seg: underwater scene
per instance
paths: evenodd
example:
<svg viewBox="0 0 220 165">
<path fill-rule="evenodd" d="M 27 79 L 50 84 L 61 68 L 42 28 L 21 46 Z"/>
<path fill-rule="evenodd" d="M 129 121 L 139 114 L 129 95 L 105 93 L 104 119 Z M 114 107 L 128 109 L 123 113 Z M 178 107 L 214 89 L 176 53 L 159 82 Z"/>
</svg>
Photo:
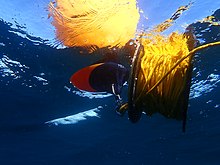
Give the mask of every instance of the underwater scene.
<svg viewBox="0 0 220 165">
<path fill-rule="evenodd" d="M 25 164 L 30 165 L 85 165 L 89 164 L 104 165 L 113 165 L 123 164 L 134 165 L 187 164 L 216 165 L 220 164 L 220 33 L 220 1 L 209 0 L 205 1 L 199 0 L 190 1 L 134 0 L 37 0 L 33 1 L 23 0 L 0 1 L 0 165 Z"/>
</svg>

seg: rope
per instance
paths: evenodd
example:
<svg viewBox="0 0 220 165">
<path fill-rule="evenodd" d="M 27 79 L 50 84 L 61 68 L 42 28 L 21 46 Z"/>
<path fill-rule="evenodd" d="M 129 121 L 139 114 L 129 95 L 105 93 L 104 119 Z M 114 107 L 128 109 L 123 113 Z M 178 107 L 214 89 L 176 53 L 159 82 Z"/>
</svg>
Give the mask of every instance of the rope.
<svg viewBox="0 0 220 165">
<path fill-rule="evenodd" d="M 215 42 L 203 45 L 196 48 L 191 51 L 185 56 L 180 59 L 170 70 L 166 72 L 166 73 L 153 87 L 149 90 L 148 90 L 147 94 L 148 94 L 153 90 L 168 76 L 173 70 L 174 69 L 183 61 L 190 56 L 192 56 L 197 52 L 204 49 L 209 47 L 216 46 L 220 45 L 220 41 L 216 42 Z M 121 106 L 119 111 L 124 113 L 128 107 L 128 103 L 126 103 Z M 135 101 L 136 103 L 140 98 L 140 94 Z"/>
<path fill-rule="evenodd" d="M 180 59 L 172 68 L 168 71 L 167 72 L 156 84 L 152 87 L 151 88 L 147 93 L 148 94 L 160 84 L 173 70 L 184 60 L 190 56 L 194 55 L 195 53 L 201 50 L 209 47 L 214 46 L 220 45 L 220 41 L 212 43 L 211 43 L 200 46 L 196 48 L 189 52 L 190 53 Z"/>
</svg>

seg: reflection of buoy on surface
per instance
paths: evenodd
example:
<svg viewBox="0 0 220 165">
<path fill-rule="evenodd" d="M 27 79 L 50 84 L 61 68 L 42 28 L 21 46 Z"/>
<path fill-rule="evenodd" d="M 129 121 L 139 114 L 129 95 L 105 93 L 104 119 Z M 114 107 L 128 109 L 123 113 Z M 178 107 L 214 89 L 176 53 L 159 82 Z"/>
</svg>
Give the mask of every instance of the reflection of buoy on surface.
<svg viewBox="0 0 220 165">
<path fill-rule="evenodd" d="M 105 92 L 112 93 L 116 95 L 120 94 L 122 86 L 128 78 L 128 70 L 123 66 L 119 64 L 111 62 L 107 62 L 105 63 L 100 63 L 89 66 L 81 69 L 72 75 L 70 79 L 71 83 L 78 89 L 90 92 Z"/>
<path fill-rule="evenodd" d="M 135 37 L 136 30 L 139 19 L 139 13 L 138 9 L 136 5 L 136 0 L 113 0 L 109 1 L 97 0 L 55 0 L 56 3 L 50 3 L 49 7 L 50 11 L 50 14 L 53 18 L 53 25 L 55 26 L 57 38 L 66 46 L 72 47 L 73 46 L 85 47 L 92 52 L 93 47 L 100 47 L 98 48 L 107 47 L 122 46 L 130 39 Z"/>
<path fill-rule="evenodd" d="M 190 87 L 192 68 L 192 58 L 195 52 L 212 45 L 206 45 L 193 49 L 194 47 L 195 41 L 191 33 L 180 34 L 176 33 L 172 33 L 168 38 L 160 35 L 156 35 L 149 38 L 142 38 L 141 42 L 138 46 L 133 59 L 129 82 L 128 103 L 121 106 L 119 112 L 124 113 L 125 110 L 128 110 L 128 114 L 130 121 L 136 123 L 140 118 L 143 111 L 150 116 L 155 113 L 159 113 L 168 118 L 172 118 L 183 121 L 183 131 L 185 131 L 185 127 L 187 114 Z M 214 43 L 215 46 L 220 43 Z"/>
</svg>

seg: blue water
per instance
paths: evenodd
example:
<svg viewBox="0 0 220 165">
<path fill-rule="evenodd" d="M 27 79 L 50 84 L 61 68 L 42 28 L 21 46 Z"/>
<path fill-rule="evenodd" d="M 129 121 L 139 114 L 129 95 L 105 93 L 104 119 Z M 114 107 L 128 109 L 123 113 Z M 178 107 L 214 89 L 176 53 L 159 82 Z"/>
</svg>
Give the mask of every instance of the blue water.
<svg viewBox="0 0 220 165">
<path fill-rule="evenodd" d="M 96 61 L 100 57 L 82 56 L 78 49 L 57 47 L 54 37 L 53 27 L 49 26 L 50 22 L 46 17 L 46 11 L 44 7 L 47 3 L 39 1 L 21 4 L 14 0 L 10 2 L 2 2 L 5 6 L 0 8 L 0 134 L 0 165 L 22 164 L 33 165 L 78 165 L 95 164 L 99 165 L 126 164 L 131 165 L 184 164 L 216 165 L 220 164 L 220 47 L 209 48 L 195 55 L 192 84 L 191 89 L 186 133 L 181 132 L 181 122 L 165 118 L 158 114 L 148 117 L 143 115 L 141 120 L 136 124 L 131 124 L 126 115 L 121 117 L 114 112 L 114 97 L 106 95 L 94 95 L 77 91 L 69 82 L 69 78 L 75 71 Z M 195 21 L 193 25 L 195 29 L 195 33 L 201 44 L 220 40 L 220 26 L 214 26 L 208 23 L 200 23 Z M 208 11 L 216 17 L 216 22 L 220 21 L 220 13 L 219 6 L 211 7 Z M 146 5 L 146 12 L 154 9 Z M 176 9 L 179 4 L 175 3 L 171 7 Z M 31 11 L 30 4 L 33 11 L 41 10 L 40 14 Z M 123 97 L 126 98 L 126 86 L 123 92 Z M 42 22 L 36 20 L 37 14 Z M 23 7 L 28 9 L 21 13 Z M 24 12 L 32 14 L 24 16 Z M 159 4 L 151 2 L 155 6 Z M 16 10 L 12 11 L 16 5 Z M 192 8 L 190 12 L 194 13 Z"/>
</svg>

